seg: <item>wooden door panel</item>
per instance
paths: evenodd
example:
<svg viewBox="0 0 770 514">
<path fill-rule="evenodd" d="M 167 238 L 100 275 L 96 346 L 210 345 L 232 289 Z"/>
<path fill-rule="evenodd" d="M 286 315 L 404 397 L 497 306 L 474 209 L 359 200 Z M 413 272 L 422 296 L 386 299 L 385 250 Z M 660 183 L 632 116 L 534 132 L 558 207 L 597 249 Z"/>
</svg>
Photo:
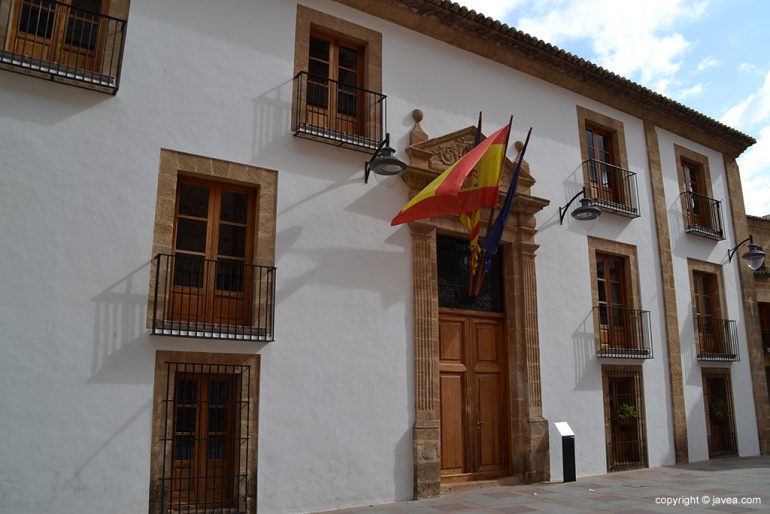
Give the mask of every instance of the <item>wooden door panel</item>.
<svg viewBox="0 0 770 514">
<path fill-rule="evenodd" d="M 464 414 L 465 404 L 463 376 L 459 374 L 442 373 L 440 378 L 441 426 L 441 462 L 442 474 L 458 474 L 463 472 L 465 468 L 465 443 L 466 435 L 465 430 L 466 422 Z"/>
<path fill-rule="evenodd" d="M 461 362 L 463 359 L 463 335 L 464 327 L 462 321 L 454 320 L 441 320 L 439 327 L 439 357 L 441 361 L 446 361 Z"/>
<path fill-rule="evenodd" d="M 475 322 L 475 330 L 477 353 L 477 361 L 481 362 L 498 364 L 499 357 L 498 352 L 499 341 L 498 340 L 498 323 L 492 324 L 486 322 Z"/>
<path fill-rule="evenodd" d="M 444 312 L 440 315 L 439 327 L 440 385 L 442 476 L 454 480 L 471 480 L 504 475 L 507 468 L 507 440 L 506 409 L 507 387 L 505 357 L 503 342 L 503 319 L 471 314 L 463 315 Z"/>
<path fill-rule="evenodd" d="M 478 461 L 478 472 L 485 472 L 501 470 L 504 444 L 502 427 L 501 408 L 502 401 L 501 394 L 501 377 L 496 374 L 477 375 L 478 406 L 478 438 L 479 442 Z"/>
</svg>

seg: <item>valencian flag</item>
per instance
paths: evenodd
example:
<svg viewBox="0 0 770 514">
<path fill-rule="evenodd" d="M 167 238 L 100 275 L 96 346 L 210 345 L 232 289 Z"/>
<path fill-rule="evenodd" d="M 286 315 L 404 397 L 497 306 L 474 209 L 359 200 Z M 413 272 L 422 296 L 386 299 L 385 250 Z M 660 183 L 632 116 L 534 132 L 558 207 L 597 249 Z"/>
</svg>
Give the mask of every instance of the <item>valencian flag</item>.
<svg viewBox="0 0 770 514">
<path fill-rule="evenodd" d="M 392 221 L 392 226 L 430 217 L 471 212 L 477 209 L 494 205 L 497 200 L 501 170 L 507 144 L 507 138 L 510 128 L 510 123 L 474 147 L 410 200 Z M 466 184 L 466 179 L 475 166 L 478 180 Z"/>
</svg>

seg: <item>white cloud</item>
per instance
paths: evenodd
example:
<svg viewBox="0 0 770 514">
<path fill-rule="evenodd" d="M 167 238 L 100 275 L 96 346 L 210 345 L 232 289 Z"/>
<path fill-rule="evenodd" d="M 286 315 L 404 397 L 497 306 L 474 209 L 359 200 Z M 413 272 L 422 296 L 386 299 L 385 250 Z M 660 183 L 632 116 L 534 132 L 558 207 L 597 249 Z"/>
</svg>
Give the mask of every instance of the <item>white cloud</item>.
<svg viewBox="0 0 770 514">
<path fill-rule="evenodd" d="M 719 63 L 716 59 L 712 58 L 704 58 L 697 66 L 697 70 L 700 71 L 713 67 L 719 64 Z"/>
<path fill-rule="evenodd" d="M 763 83 L 758 90 L 730 109 L 723 115 L 720 121 L 726 124 L 747 132 L 759 126 L 757 143 L 748 149 L 737 161 L 740 167 L 746 213 L 760 216 L 770 214 L 770 72 L 768 72 Z"/>
<path fill-rule="evenodd" d="M 750 148 L 737 160 L 741 171 L 742 183 L 746 213 L 761 216 L 770 214 L 770 124 L 761 129 L 755 145 Z"/>
<path fill-rule="evenodd" d="M 676 96 L 678 100 L 683 100 L 689 97 L 696 96 L 703 92 L 704 88 L 702 84 L 697 84 L 684 90 L 680 92 Z"/>
<path fill-rule="evenodd" d="M 722 116 L 720 121 L 728 125 L 747 131 L 764 123 L 770 124 L 770 71 L 765 76 L 765 80 L 760 88 L 735 106 L 730 109 Z"/>
<path fill-rule="evenodd" d="M 758 67 L 749 63 L 743 62 L 738 65 L 738 71 L 742 73 L 749 74 L 762 74 Z"/>
<path fill-rule="evenodd" d="M 517 27 L 539 38 L 561 46 L 568 39 L 584 39 L 589 41 L 596 63 L 621 75 L 639 80 L 642 84 L 664 93 L 668 84 L 665 80 L 674 77 L 681 67 L 681 61 L 685 53 L 693 44 L 673 30 L 679 23 L 697 17 L 703 13 L 705 3 L 691 0 L 649 0 L 645 2 L 626 2 L 614 0 L 582 0 L 578 2 L 566 0 L 543 0 L 534 7 L 534 13 L 520 18 Z"/>
</svg>

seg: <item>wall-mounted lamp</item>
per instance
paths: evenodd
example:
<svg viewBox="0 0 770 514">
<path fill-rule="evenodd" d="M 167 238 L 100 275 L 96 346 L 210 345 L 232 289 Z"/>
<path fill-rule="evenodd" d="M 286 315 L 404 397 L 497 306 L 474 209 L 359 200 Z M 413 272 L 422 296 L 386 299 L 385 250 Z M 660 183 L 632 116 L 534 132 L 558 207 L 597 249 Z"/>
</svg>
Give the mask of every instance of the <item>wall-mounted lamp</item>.
<svg viewBox="0 0 770 514">
<path fill-rule="evenodd" d="M 380 175 L 396 175 L 400 173 L 406 168 L 406 164 L 394 156 L 395 150 L 390 146 L 389 139 L 389 133 L 386 133 L 385 139 L 379 145 L 371 159 L 365 163 L 365 183 L 368 183 L 368 179 L 371 172 Z"/>
<path fill-rule="evenodd" d="M 753 243 L 753 236 L 751 235 L 742 241 L 732 249 L 728 250 L 728 261 L 730 261 L 740 247 L 744 244 L 748 242 L 749 251 L 740 256 L 752 270 L 755 271 L 762 267 L 766 255 L 761 246 Z"/>
<path fill-rule="evenodd" d="M 559 207 L 560 224 L 563 224 L 563 220 L 569 207 L 581 194 L 583 197 L 580 201 L 581 205 L 572 212 L 572 217 L 580 221 L 588 221 L 597 219 L 601 214 L 601 210 L 594 205 L 593 199 L 587 198 L 585 187 L 579 192 L 563 207 Z"/>
</svg>

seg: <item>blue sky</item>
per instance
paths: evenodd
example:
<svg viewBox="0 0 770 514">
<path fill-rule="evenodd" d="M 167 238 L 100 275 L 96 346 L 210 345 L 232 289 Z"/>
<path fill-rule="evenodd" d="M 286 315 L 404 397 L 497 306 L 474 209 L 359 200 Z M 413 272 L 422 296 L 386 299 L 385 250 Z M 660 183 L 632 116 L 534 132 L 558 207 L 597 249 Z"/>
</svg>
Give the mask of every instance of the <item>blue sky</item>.
<svg viewBox="0 0 770 514">
<path fill-rule="evenodd" d="M 760 216 L 770 214 L 770 0 L 455 0 L 459 3 L 553 44 L 645 86 L 754 137 L 758 142 L 739 158 L 747 213 Z"/>
</svg>

